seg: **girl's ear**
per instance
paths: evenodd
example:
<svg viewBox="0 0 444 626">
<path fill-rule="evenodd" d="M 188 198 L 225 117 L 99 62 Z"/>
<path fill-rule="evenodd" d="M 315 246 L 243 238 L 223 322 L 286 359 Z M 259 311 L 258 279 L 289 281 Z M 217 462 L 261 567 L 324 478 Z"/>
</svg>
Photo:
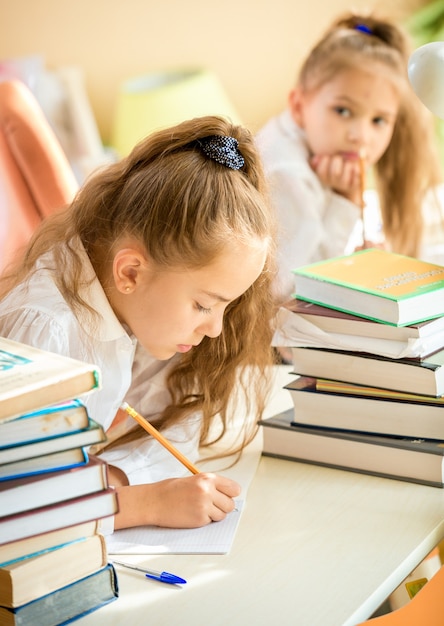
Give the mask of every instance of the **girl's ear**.
<svg viewBox="0 0 444 626">
<path fill-rule="evenodd" d="M 300 87 L 296 87 L 290 92 L 288 102 L 290 111 L 293 119 L 298 126 L 302 128 L 304 127 L 303 120 L 303 95 Z"/>
<path fill-rule="evenodd" d="M 140 280 L 141 274 L 146 266 L 146 259 L 140 251 L 134 248 L 123 248 L 118 250 L 114 258 L 113 265 L 113 276 L 116 289 L 120 292 L 126 294 L 132 293 L 137 287 Z"/>
</svg>

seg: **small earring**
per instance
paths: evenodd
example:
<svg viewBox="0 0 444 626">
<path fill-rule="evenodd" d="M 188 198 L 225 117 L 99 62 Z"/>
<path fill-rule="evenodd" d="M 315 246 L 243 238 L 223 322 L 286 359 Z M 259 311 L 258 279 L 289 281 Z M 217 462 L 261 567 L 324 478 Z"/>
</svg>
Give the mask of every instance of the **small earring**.
<svg viewBox="0 0 444 626">
<path fill-rule="evenodd" d="M 131 287 L 130 286 L 126 286 L 125 291 L 128 293 L 130 291 Z"/>
</svg>

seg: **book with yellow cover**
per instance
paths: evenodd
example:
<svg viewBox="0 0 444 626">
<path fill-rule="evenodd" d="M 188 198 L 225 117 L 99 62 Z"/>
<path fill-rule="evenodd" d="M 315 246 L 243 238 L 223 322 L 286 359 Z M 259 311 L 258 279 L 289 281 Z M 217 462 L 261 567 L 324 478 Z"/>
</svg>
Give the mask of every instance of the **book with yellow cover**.
<svg viewBox="0 0 444 626">
<path fill-rule="evenodd" d="M 44 551 L 34 556 L 24 556 L 12 561 L 0 564 L 0 605 L 4 607 L 17 607 L 29 602 L 93 573 L 107 564 L 107 553 L 105 539 L 100 533 L 74 540 L 53 550 Z"/>
<path fill-rule="evenodd" d="M 444 396 L 434 397 L 411 393 L 396 391 L 388 389 L 372 387 L 363 385 L 356 385 L 351 383 L 319 378 L 315 380 L 315 386 L 317 391 L 332 393 L 371 397 L 399 401 L 403 401 L 413 403 L 425 403 L 434 405 L 444 407 Z"/>
<path fill-rule="evenodd" d="M 379 249 L 367 249 L 345 256 L 337 257 L 298 268 L 293 271 L 296 276 L 296 294 L 297 298 L 380 322 L 397 326 L 406 326 L 444 315 L 444 267 L 417 259 Z"/>
</svg>

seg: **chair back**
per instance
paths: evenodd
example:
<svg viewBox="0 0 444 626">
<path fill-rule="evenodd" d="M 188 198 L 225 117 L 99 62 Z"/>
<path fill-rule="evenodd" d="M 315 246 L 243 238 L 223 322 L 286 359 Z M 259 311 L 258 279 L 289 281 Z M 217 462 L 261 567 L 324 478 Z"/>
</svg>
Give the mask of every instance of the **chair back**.
<svg viewBox="0 0 444 626">
<path fill-rule="evenodd" d="M 0 82 L 0 272 L 20 251 L 27 244 L 35 229 L 45 217 L 70 203 L 78 188 L 77 180 L 66 156 L 57 138 L 37 100 L 28 87 L 21 81 L 14 79 Z"/>
</svg>

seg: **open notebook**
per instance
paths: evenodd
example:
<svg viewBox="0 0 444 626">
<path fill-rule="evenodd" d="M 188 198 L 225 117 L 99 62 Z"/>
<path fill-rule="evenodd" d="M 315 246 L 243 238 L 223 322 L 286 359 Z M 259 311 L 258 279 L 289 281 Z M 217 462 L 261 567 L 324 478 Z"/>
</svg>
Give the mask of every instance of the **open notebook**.
<svg viewBox="0 0 444 626">
<path fill-rule="evenodd" d="M 201 471 L 216 472 L 235 480 L 242 486 L 241 499 L 236 501 L 236 509 L 220 522 L 214 522 L 203 527 L 194 529 L 173 529 L 148 526 L 115 531 L 112 535 L 106 537 L 107 546 L 109 554 L 224 554 L 228 553 L 232 545 L 242 512 L 247 490 L 256 470 L 260 459 L 262 448 L 262 435 L 260 431 L 253 441 L 245 448 L 239 461 L 232 467 L 227 467 L 230 463 L 230 459 L 207 461 L 200 466 Z"/>
<path fill-rule="evenodd" d="M 242 512 L 243 500 L 237 500 L 236 505 L 236 510 L 231 513 L 222 521 L 212 523 L 200 528 L 188 529 L 173 529 L 150 526 L 127 529 L 118 531 L 106 538 L 107 542 L 108 552 L 112 554 L 163 554 L 167 553 L 176 554 L 225 554 L 230 551 Z"/>
<path fill-rule="evenodd" d="M 220 522 L 214 522 L 201 528 L 193 529 L 172 529 L 149 526 L 117 531 L 106 537 L 108 552 L 114 554 L 225 554 L 230 551 L 241 517 L 243 508 L 245 508 L 247 491 L 256 471 L 261 456 L 263 441 L 262 433 L 260 429 L 255 438 L 244 450 L 239 460 L 230 468 L 230 464 L 235 460 L 232 456 L 217 460 L 207 460 L 198 467 L 202 471 L 219 473 L 235 480 L 240 484 L 242 489 L 240 498 L 236 503 L 237 510 L 227 515 L 225 519 Z M 272 397 L 266 416 L 270 416 L 278 412 L 275 405 L 283 391 L 282 387 L 288 380 L 288 373 L 292 368 L 288 367 L 278 369 L 276 384 L 276 397 Z M 228 433 L 219 444 L 222 450 L 226 444 Z M 288 393 L 288 407 L 292 406 L 291 397 Z M 246 416 L 239 411 L 239 419 L 244 420 Z M 217 452 L 216 448 L 212 446 L 211 453 Z M 232 430 L 236 434 L 236 424 Z"/>
</svg>

